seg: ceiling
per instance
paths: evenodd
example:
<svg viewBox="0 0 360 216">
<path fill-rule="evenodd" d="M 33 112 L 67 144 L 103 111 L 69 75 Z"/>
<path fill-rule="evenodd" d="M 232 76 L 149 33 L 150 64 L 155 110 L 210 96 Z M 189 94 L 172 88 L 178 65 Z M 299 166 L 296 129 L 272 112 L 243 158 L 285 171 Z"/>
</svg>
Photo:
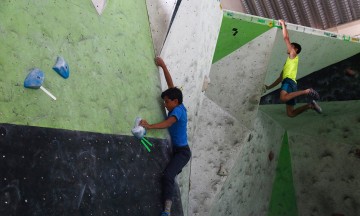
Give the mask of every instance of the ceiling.
<svg viewBox="0 0 360 216">
<path fill-rule="evenodd" d="M 360 19 L 360 0 L 240 0 L 243 7 L 246 13 L 258 16 L 274 19 L 283 19 L 287 22 L 319 29 L 326 29 Z"/>
</svg>

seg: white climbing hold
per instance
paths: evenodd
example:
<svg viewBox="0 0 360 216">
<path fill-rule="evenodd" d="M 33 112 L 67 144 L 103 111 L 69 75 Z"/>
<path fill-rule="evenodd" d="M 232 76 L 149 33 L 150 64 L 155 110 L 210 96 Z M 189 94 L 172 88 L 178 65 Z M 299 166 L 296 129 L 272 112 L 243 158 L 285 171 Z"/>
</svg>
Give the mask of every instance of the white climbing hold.
<svg viewBox="0 0 360 216">
<path fill-rule="evenodd" d="M 105 8 L 106 4 L 106 0 L 92 0 L 92 2 L 98 14 L 101 15 L 103 11 Z"/>
</svg>

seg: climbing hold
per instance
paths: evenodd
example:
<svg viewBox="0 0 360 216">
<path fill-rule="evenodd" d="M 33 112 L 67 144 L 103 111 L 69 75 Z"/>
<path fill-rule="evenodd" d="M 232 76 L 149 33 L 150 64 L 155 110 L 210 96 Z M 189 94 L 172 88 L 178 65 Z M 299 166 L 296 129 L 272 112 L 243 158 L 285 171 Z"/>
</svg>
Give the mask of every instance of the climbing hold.
<svg viewBox="0 0 360 216">
<path fill-rule="evenodd" d="M 360 149 L 356 149 L 355 152 L 355 156 L 359 158 L 360 158 Z"/>
<path fill-rule="evenodd" d="M 268 155 L 269 162 L 270 161 L 272 161 L 274 157 L 274 155 L 273 151 L 270 151 Z"/>
<path fill-rule="evenodd" d="M 31 69 L 24 81 L 24 86 L 25 88 L 38 89 L 40 88 L 43 91 L 54 100 L 56 100 L 56 97 L 53 95 L 42 86 L 43 83 L 45 78 L 44 74 L 40 69 L 36 68 L 32 69 Z"/>
<path fill-rule="evenodd" d="M 101 15 L 103 11 L 105 8 L 106 4 L 106 0 L 92 0 L 92 2 L 98 14 Z"/>
<path fill-rule="evenodd" d="M 221 163 L 220 166 L 220 167 L 218 171 L 217 175 L 222 176 L 228 176 L 228 172 Z"/>
<path fill-rule="evenodd" d="M 233 28 L 232 31 L 234 31 L 233 36 L 236 36 L 237 32 L 238 34 L 238 29 L 237 28 Z"/>
<path fill-rule="evenodd" d="M 24 82 L 24 87 L 27 88 L 37 89 L 40 88 L 40 87 L 44 81 L 45 76 L 44 75 L 44 74 L 40 69 L 36 68 L 32 69 L 31 69 L 29 73 L 25 79 Z"/>
<path fill-rule="evenodd" d="M 64 59 L 65 58 L 59 57 L 58 56 L 55 64 L 53 67 L 54 72 L 55 71 L 61 76 L 66 79 L 69 77 L 69 73 L 70 73 L 68 64 L 67 63 Z"/>
</svg>

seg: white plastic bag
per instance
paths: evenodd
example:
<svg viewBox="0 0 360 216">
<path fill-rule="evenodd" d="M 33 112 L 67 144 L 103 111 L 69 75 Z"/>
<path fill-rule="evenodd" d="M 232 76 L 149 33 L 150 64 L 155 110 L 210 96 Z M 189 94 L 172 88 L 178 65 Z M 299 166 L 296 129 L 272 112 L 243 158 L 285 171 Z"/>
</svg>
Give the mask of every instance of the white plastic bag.
<svg viewBox="0 0 360 216">
<path fill-rule="evenodd" d="M 141 120 L 143 120 L 139 117 L 136 117 L 134 126 L 132 130 L 131 131 L 134 136 L 139 139 L 142 139 L 146 134 L 146 129 L 143 127 L 139 125 Z"/>
</svg>

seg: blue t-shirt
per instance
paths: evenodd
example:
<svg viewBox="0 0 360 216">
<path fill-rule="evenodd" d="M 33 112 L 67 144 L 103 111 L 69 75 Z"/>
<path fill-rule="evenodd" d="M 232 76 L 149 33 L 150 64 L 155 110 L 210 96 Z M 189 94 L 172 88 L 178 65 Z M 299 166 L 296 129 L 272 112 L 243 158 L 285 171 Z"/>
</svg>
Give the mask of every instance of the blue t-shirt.
<svg viewBox="0 0 360 216">
<path fill-rule="evenodd" d="M 187 111 L 184 105 L 180 104 L 181 105 L 176 106 L 172 111 L 168 113 L 168 117 L 174 116 L 177 120 L 173 125 L 168 128 L 171 138 L 173 145 L 177 147 L 180 147 L 188 145 L 187 138 Z"/>
</svg>

